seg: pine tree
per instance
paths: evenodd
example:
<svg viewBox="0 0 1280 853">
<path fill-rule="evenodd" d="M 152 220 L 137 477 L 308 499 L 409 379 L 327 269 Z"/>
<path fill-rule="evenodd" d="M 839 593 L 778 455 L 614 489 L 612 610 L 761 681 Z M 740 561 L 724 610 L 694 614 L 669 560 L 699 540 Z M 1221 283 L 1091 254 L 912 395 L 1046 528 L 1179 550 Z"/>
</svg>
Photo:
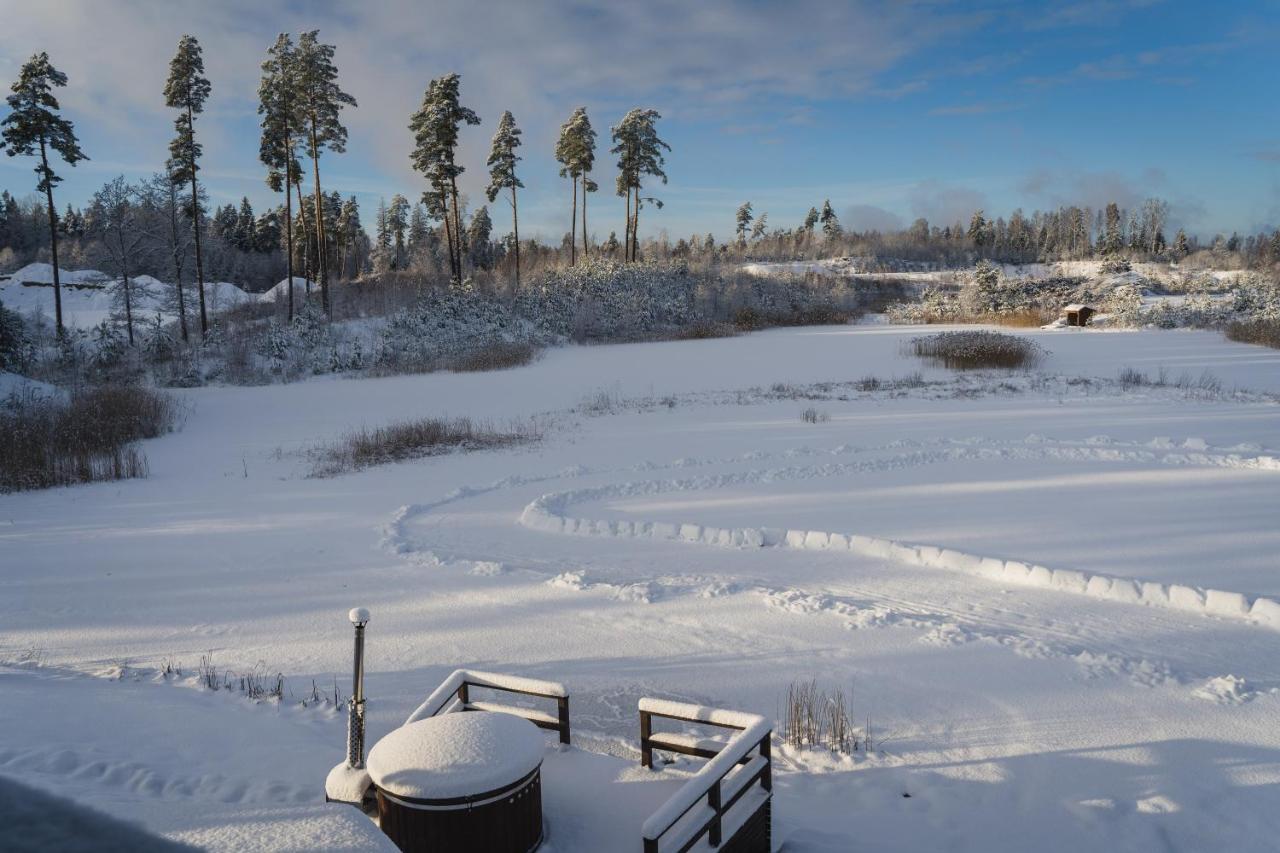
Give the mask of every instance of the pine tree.
<svg viewBox="0 0 1280 853">
<path fill-rule="evenodd" d="M 469 227 L 467 240 L 471 262 L 473 266 L 479 269 L 490 269 L 494 264 L 493 249 L 491 239 L 492 223 L 486 206 L 481 206 L 472 217 Z"/>
<path fill-rule="evenodd" d="M 57 216 L 53 200 L 53 187 L 62 180 L 49 166 L 49 150 L 54 150 L 70 167 L 87 158 L 80 148 L 72 123 L 59 115 L 59 104 L 53 93 L 54 87 L 65 87 L 67 77 L 52 66 L 46 52 L 35 55 L 24 64 L 7 100 L 11 112 L 0 124 L 0 146 L 11 156 L 39 156 L 40 160 L 35 169 L 38 176 L 37 191 L 45 193 L 51 244 L 55 302 L 56 329 L 60 338 L 64 333 L 61 299 L 57 236 Z"/>
<path fill-rule="evenodd" d="M 1124 246 L 1123 221 L 1118 205 L 1113 202 L 1106 205 L 1104 219 L 1104 226 L 1103 249 L 1106 254 L 1111 255 L 1118 254 Z"/>
<path fill-rule="evenodd" d="M 195 263 L 202 335 L 208 334 L 208 320 L 204 284 L 199 195 L 197 183 L 198 161 L 202 152 L 202 146 L 196 141 L 194 127 L 195 117 L 200 114 L 211 91 L 210 82 L 205 78 L 201 46 L 194 37 L 185 34 L 180 40 L 177 52 L 170 64 L 170 72 L 164 91 L 166 106 L 180 110 L 175 122 L 176 135 L 170 146 L 170 165 L 168 170 L 174 180 L 191 186 L 192 217 L 195 240 Z"/>
<path fill-rule="evenodd" d="M 752 242 L 764 238 L 767 228 L 767 212 L 760 215 L 756 220 L 752 228 L 751 237 Z"/>
<path fill-rule="evenodd" d="M 298 139 L 303 120 L 298 111 L 295 51 L 291 36 L 281 33 L 267 53 L 267 60 L 262 63 L 262 77 L 259 89 L 259 113 L 262 117 L 259 159 L 268 168 L 267 185 L 275 192 L 283 191 L 285 199 L 284 217 L 288 318 L 291 323 L 295 314 L 293 285 L 294 273 L 293 209 L 291 188 L 299 180 L 301 167 L 297 157 Z"/>
<path fill-rule="evenodd" d="M 490 167 L 490 181 L 485 194 L 492 204 L 503 189 L 510 191 L 510 203 L 512 207 L 515 268 L 515 284 L 519 288 L 520 276 L 517 188 L 523 188 L 523 184 L 518 178 L 515 171 L 517 162 L 522 158 L 514 152 L 521 144 L 521 131 L 516 125 L 511 111 L 505 111 L 501 117 L 491 144 L 491 150 L 486 164 Z"/>
<path fill-rule="evenodd" d="M 833 239 L 840 236 L 842 231 L 839 221 L 828 198 L 824 203 L 819 219 L 824 235 L 829 239 Z"/>
<path fill-rule="evenodd" d="M 986 243 L 987 231 L 988 225 L 984 215 L 984 211 L 980 209 L 973 212 L 967 233 L 969 240 L 977 249 L 981 250 Z"/>
<path fill-rule="evenodd" d="M 577 227 L 577 205 L 579 180 L 582 185 L 582 238 L 584 258 L 588 253 L 587 207 L 587 193 L 597 191 L 598 185 L 588 176 L 594 165 L 596 133 L 592 127 L 585 107 L 579 107 L 562 127 L 556 150 L 556 158 L 561 164 L 560 176 L 573 178 L 573 210 L 570 233 L 574 233 Z M 571 265 L 576 262 L 575 240 L 570 239 Z"/>
<path fill-rule="evenodd" d="M 820 219 L 818 210 L 814 207 L 811 207 L 808 212 L 805 218 L 803 227 L 805 231 L 812 235 Z"/>
<path fill-rule="evenodd" d="M 406 233 L 408 226 L 409 203 L 403 195 L 395 194 L 392 199 L 386 215 L 386 228 L 389 233 L 391 245 L 391 261 L 390 265 L 392 269 L 404 269 L 406 262 Z"/>
<path fill-rule="evenodd" d="M 338 73 L 333 61 L 335 46 L 318 42 L 318 29 L 301 34 L 294 56 L 296 67 L 296 105 L 306 123 L 305 149 L 313 164 L 314 204 L 318 214 L 314 217 L 316 255 L 323 308 L 327 316 L 332 317 L 332 307 L 329 292 L 328 269 L 328 244 L 326 239 L 324 208 L 319 166 L 319 158 L 325 149 L 339 154 L 345 151 L 347 131 L 340 121 L 339 113 L 344 106 L 357 107 L 355 98 L 340 89 L 337 81 Z"/>
<path fill-rule="evenodd" d="M 233 244 L 242 251 L 248 252 L 254 249 L 255 216 L 251 205 L 247 197 L 243 197 L 238 212 Z"/>
<path fill-rule="evenodd" d="M 667 181 L 662 150 L 670 151 L 670 146 L 657 136 L 656 121 L 662 117 L 656 110 L 636 108 L 630 111 L 612 131 L 612 139 L 615 144 L 610 152 L 619 156 L 617 163 L 619 174 L 616 180 L 616 194 L 627 198 L 627 231 L 625 248 L 628 261 L 637 260 L 639 212 L 642 200 L 640 194 L 645 175 L 659 177 L 664 185 Z M 649 199 L 660 207 L 661 202 Z"/>
<path fill-rule="evenodd" d="M 411 118 L 409 127 L 415 135 L 415 147 L 411 155 L 412 166 L 427 178 L 432 188 L 423 195 L 423 202 L 430 216 L 444 221 L 449 245 L 452 277 L 456 283 L 461 281 L 462 267 L 461 241 L 462 237 L 456 178 L 466 170 L 455 162 L 461 124 L 478 125 L 481 121 L 474 111 L 462 106 L 459 99 L 460 76 L 454 72 L 429 82 L 421 107 Z"/>
<path fill-rule="evenodd" d="M 353 256 L 357 256 L 361 249 L 362 237 L 366 243 L 367 239 L 363 232 L 358 202 L 355 196 L 351 196 L 343 202 L 338 221 L 338 228 L 341 235 L 342 253 L 340 261 L 340 274 L 344 279 L 349 277 L 348 262 Z M 359 266 L 355 264 L 357 271 Z"/>
<path fill-rule="evenodd" d="M 737 242 L 740 247 L 745 246 L 748 229 L 754 218 L 752 210 L 752 205 L 750 201 L 747 201 L 738 208 L 735 219 L 735 232 L 737 236 Z"/>
</svg>

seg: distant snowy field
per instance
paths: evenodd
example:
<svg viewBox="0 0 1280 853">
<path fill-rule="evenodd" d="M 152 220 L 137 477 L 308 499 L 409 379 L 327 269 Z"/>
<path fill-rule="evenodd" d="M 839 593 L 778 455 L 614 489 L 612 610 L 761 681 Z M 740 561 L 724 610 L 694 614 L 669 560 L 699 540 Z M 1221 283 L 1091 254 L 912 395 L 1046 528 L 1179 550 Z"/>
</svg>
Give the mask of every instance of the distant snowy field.
<svg viewBox="0 0 1280 853">
<path fill-rule="evenodd" d="M 261 388 L 206 388 L 180 392 L 192 410 L 182 432 L 146 443 L 151 479 L 0 497 L 0 773 L 136 822 L 173 839 L 220 849 L 315 849 L 318 837 L 361 850 L 366 826 L 319 806 L 325 772 L 343 755 L 344 718 L 331 710 L 299 707 L 300 694 L 350 681 L 349 606 L 369 606 L 369 743 L 397 725 L 453 668 L 465 666 L 562 681 L 571 687 L 575 733 L 622 755 L 636 738 L 635 699 L 655 694 L 776 716 L 792 678 L 853 689 L 854 717 L 870 718 L 882 748 L 871 757 L 776 749 L 775 839 L 791 850 L 997 851 L 1178 850 L 1273 851 L 1280 836 L 1280 623 L 1254 599 L 1280 596 L 1280 353 L 1193 331 L 1034 331 L 1050 353 L 1038 374 L 955 375 L 901 354 L 904 341 L 939 327 L 853 326 L 779 330 L 720 340 L 552 349 L 531 366 L 495 373 L 319 380 Z M 530 448 L 425 459 L 328 480 L 308 479 L 302 450 L 354 426 L 428 415 L 545 419 L 546 440 Z M 205 653 L 222 669 L 282 672 L 295 698 L 278 707 L 199 689 L 189 676 Z M 549 850 L 636 850 L 639 830 L 592 836 L 549 788 Z M 1122 368 L 1220 378 L 1222 393 L 1121 385 L 1114 380 Z M 860 378 L 899 379 L 920 370 L 923 386 L 858 390 Z M 187 677 L 165 683 L 155 672 L 166 659 L 182 661 Z"/>
</svg>

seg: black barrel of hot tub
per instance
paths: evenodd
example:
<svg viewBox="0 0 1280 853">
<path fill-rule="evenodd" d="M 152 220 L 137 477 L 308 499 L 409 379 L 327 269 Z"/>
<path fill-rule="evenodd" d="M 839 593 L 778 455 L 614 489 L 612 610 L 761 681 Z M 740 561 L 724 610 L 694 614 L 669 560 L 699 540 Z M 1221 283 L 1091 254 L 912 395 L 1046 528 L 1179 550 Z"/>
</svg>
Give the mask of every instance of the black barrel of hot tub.
<svg viewBox="0 0 1280 853">
<path fill-rule="evenodd" d="M 397 796 L 377 789 L 378 816 L 382 831 L 405 853 L 527 853 L 536 849 L 542 842 L 543 824 L 541 797 L 541 766 L 522 779 L 504 788 L 471 796 L 447 799 L 419 799 Z"/>
</svg>

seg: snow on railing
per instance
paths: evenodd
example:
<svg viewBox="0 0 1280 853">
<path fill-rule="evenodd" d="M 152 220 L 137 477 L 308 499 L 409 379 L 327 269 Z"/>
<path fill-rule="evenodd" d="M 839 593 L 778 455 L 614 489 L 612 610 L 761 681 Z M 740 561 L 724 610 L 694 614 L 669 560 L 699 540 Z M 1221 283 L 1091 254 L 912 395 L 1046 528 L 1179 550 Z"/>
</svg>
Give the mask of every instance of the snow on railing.
<svg viewBox="0 0 1280 853">
<path fill-rule="evenodd" d="M 723 843 L 724 825 L 741 826 L 748 818 L 731 813 L 734 807 L 750 793 L 759 781 L 761 795 L 744 804 L 744 810 L 758 811 L 768 804 L 772 788 L 770 747 L 771 723 L 760 715 L 643 697 L 640 702 L 642 757 L 645 766 L 651 766 L 651 750 L 655 748 L 709 757 L 709 761 L 666 802 L 643 823 L 642 832 L 645 853 L 658 853 L 664 839 L 677 850 L 687 850 L 705 835 L 713 848 Z M 666 739 L 651 732 L 651 717 L 658 717 L 734 729 L 736 733 L 716 751 L 687 746 L 681 738 Z M 690 819 L 679 825 L 686 816 Z"/>
<path fill-rule="evenodd" d="M 541 728 L 558 731 L 561 744 L 570 744 L 569 695 L 567 688 L 560 683 L 504 674 L 460 669 L 453 672 L 405 721 L 405 725 L 446 712 L 457 711 L 497 711 L 523 717 Z M 469 689 L 476 687 L 557 700 L 557 712 L 555 716 L 533 709 L 487 702 L 471 702 Z"/>
</svg>

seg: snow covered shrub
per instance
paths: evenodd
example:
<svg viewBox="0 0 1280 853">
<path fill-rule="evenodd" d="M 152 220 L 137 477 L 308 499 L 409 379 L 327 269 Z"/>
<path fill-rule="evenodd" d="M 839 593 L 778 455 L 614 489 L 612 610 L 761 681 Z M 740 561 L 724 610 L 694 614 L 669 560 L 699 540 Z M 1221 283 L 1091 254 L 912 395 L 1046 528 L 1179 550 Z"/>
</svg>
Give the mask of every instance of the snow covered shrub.
<svg viewBox="0 0 1280 853">
<path fill-rule="evenodd" d="M 146 457 L 131 443 L 170 432 L 178 420 L 178 408 L 170 397 L 141 387 L 102 387 L 73 392 L 70 396 L 12 398 L 0 407 L 0 492 L 42 488 L 79 483 L 147 476 Z"/>
<path fill-rule="evenodd" d="M 953 369 L 1014 368 L 1034 366 L 1042 357 L 1045 351 L 1036 343 L 1024 337 L 988 331 L 959 331 L 914 338 L 907 344 L 913 354 Z"/>
<path fill-rule="evenodd" d="M 1123 257 L 1104 258 L 1099 266 L 1099 273 L 1105 275 L 1112 275 L 1126 273 L 1132 271 L 1132 266 L 1129 260 Z"/>
<path fill-rule="evenodd" d="M 1139 325 L 1142 308 L 1142 294 L 1139 288 L 1133 284 L 1122 284 L 1114 288 L 1104 301 L 1104 307 L 1111 316 L 1111 321 L 1116 324 L 1128 326 Z"/>
<path fill-rule="evenodd" d="M 671 332 L 702 319 L 695 310 L 695 291 L 697 283 L 686 264 L 649 261 L 636 264 L 624 264 L 605 258 L 596 257 L 572 267 L 550 269 L 540 276 L 522 285 L 515 298 L 514 311 L 550 336 L 583 340 L 618 340 L 639 339 Z"/>
<path fill-rule="evenodd" d="M 34 346 L 25 328 L 21 315 L 5 308 L 0 301 L 0 372 L 5 370 L 13 372 L 24 370 L 34 356 Z"/>
<path fill-rule="evenodd" d="M 382 368 L 400 372 L 438 369 L 454 363 L 465 363 L 485 352 L 510 344 L 531 345 L 539 336 L 497 298 L 483 294 L 472 288 L 431 289 L 422 294 L 413 308 L 397 311 L 381 330 L 374 359 Z"/>
</svg>

